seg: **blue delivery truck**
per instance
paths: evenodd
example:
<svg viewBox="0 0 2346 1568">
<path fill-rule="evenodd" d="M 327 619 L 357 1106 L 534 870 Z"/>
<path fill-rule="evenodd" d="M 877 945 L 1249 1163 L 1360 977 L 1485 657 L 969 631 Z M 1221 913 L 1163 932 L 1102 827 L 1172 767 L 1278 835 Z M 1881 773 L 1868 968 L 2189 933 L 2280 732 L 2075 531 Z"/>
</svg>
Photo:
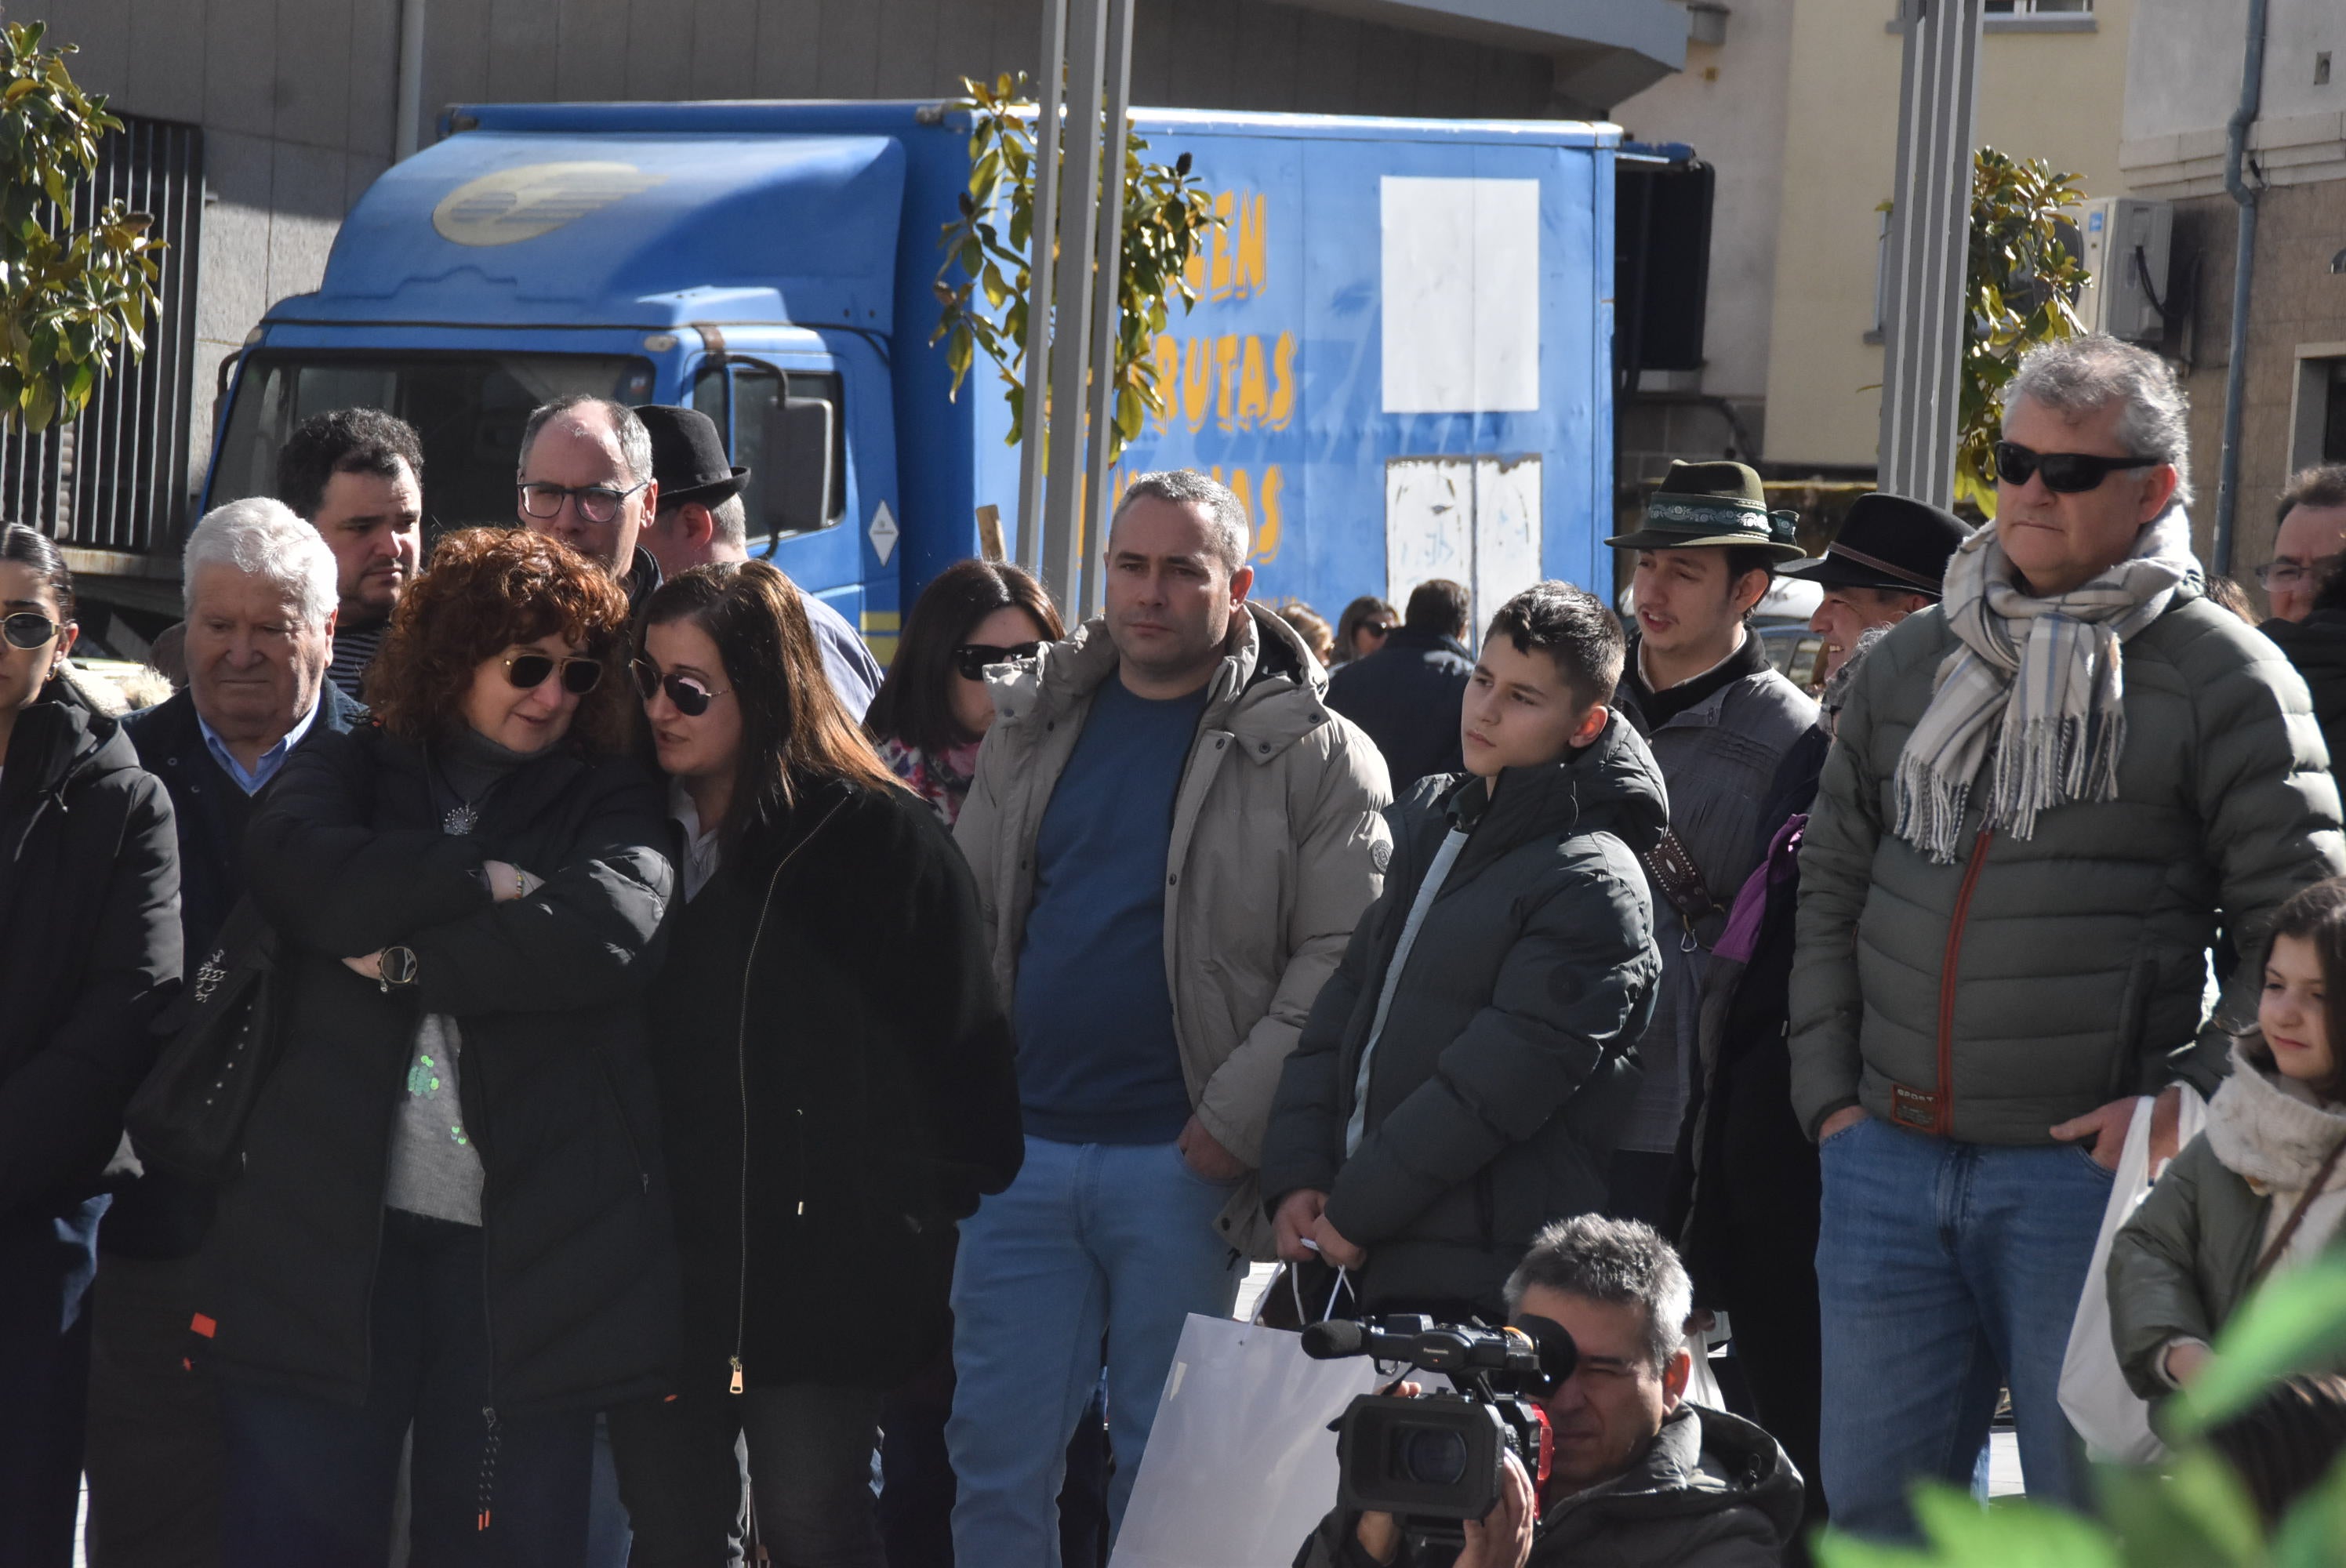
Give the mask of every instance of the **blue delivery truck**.
<svg viewBox="0 0 2346 1568">
<path fill-rule="evenodd" d="M 980 549 L 979 507 L 997 507 L 1014 552 L 1019 465 L 999 384 L 982 361 L 955 399 L 935 328 L 939 239 L 970 171 L 965 118 L 930 103 L 745 103 L 474 106 L 450 110 L 444 138 L 381 176 L 343 221 L 318 291 L 280 300 L 246 340 L 221 408 L 204 505 L 270 491 L 277 449 L 299 421 L 326 409 L 369 404 L 400 414 L 423 433 L 427 514 L 440 528 L 512 520 L 517 437 L 532 407 L 566 392 L 695 406 L 710 413 L 746 465 L 752 545 L 858 624 L 883 663 L 911 601 L 939 569 Z M 1481 613 L 1539 575 L 1609 582 L 1614 127 L 1568 122 L 1492 123 L 1137 110 L 1136 127 L 1162 160 L 1188 152 L 1226 224 L 1190 271 L 1200 302 L 1173 317 L 1152 350 L 1168 406 L 1125 453 L 1114 485 L 1141 469 L 1188 466 L 1215 472 L 1248 502 L 1259 598 L 1302 598 L 1330 614 L 1363 592 L 1398 599 L 1431 575 L 1467 582 Z"/>
</svg>

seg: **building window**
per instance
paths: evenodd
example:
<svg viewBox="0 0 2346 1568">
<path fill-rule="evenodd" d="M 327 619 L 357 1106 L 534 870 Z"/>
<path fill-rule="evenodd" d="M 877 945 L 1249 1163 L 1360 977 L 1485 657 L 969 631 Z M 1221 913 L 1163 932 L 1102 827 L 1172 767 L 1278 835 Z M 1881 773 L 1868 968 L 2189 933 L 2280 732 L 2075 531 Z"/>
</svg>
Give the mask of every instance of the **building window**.
<svg viewBox="0 0 2346 1568">
<path fill-rule="evenodd" d="M 2090 13 L 2093 9 L 2093 0 L 1984 0 L 1984 14 L 1991 15 L 2028 15 Z"/>
</svg>

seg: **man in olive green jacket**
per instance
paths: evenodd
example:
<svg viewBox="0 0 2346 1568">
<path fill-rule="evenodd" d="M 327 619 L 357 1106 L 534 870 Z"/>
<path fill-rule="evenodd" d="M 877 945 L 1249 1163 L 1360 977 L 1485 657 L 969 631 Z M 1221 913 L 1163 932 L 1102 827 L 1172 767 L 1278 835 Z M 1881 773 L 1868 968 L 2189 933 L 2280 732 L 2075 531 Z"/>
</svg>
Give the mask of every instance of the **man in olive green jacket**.
<svg viewBox="0 0 2346 1568">
<path fill-rule="evenodd" d="M 2303 684 L 2268 641 L 2200 596 L 2186 517 L 2184 398 L 2156 355 L 2091 336 L 2035 350 L 2005 396 L 1996 524 L 1966 541 L 1948 568 L 1945 602 L 1892 629 L 1862 672 L 1841 719 L 1806 836 L 1789 1033 L 1796 1115 L 1821 1145 L 1822 1481 L 1839 1526 L 1880 1536 L 1912 1532 L 1904 1493 L 1918 1476 L 1968 1481 L 2002 1382 L 2010 1389 L 2030 1493 L 2086 1503 L 2086 1469 L 2055 1398 L 2058 1373 L 2135 1098 L 2183 1077 L 2208 1089 L 2223 1069 L 2221 1033 L 2202 1018 L 2208 950 L 2220 924 L 2246 952 L 2290 892 L 2346 868 L 2338 797 Z M 2225 1013 L 2252 1018 L 2257 974 L 2244 967 L 2226 999 Z M 2153 1134 L 2171 1150 L 2174 1094 L 2164 1094 Z"/>
<path fill-rule="evenodd" d="M 946 1434 L 957 1480 L 955 1556 L 971 1563 L 1046 1563 L 1056 1559 L 1057 1471 L 1067 1441 L 1106 1365 L 1116 1471 L 1108 1503 L 1119 1523 L 1186 1315 L 1229 1311 L 1249 1256 L 1270 1256 L 1254 1171 L 1283 1062 L 1390 859 L 1387 770 L 1367 737 L 1324 705 L 1326 675 L 1284 622 L 1248 602 L 1247 518 L 1228 488 L 1185 470 L 1134 479 L 1109 525 L 1105 618 L 1042 650 L 1031 668 L 996 670 L 997 708 L 955 836 L 973 866 L 996 972 L 1015 1020 L 1026 1161 L 1017 1179 L 964 1224 L 954 1289 L 958 1390 Z"/>
</svg>

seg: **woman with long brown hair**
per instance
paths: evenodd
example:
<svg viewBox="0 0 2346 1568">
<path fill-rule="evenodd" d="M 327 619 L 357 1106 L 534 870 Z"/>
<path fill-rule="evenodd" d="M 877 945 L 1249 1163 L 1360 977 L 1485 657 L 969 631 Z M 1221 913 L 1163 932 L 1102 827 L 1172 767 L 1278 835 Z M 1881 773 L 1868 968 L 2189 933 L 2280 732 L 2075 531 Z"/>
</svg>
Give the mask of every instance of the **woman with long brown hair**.
<svg viewBox="0 0 2346 1568">
<path fill-rule="evenodd" d="M 657 781 L 633 756 L 625 596 L 599 565 L 564 545 L 518 530 L 477 528 L 443 537 L 427 573 L 402 597 L 368 685 L 377 725 L 313 738 L 290 759 L 248 831 L 249 892 L 276 931 L 280 1053 L 255 1105 L 206 1251 L 206 1299 L 229 1440 L 224 1560 L 243 1564 L 382 1564 L 403 1451 L 412 1433 L 411 1529 L 415 1561 L 497 1567 L 578 1563 L 585 1555 L 595 1410 L 668 1388 L 678 1291 L 649 1071 L 645 992 L 673 881 Z"/>
<path fill-rule="evenodd" d="M 880 1568 L 869 1468 L 884 1393 L 933 1357 L 944 1333 L 953 1225 L 1014 1176 L 1022 1152 L 1008 1027 L 987 966 L 973 883 L 959 852 L 928 808 L 897 784 L 826 682 L 801 594 L 778 570 L 756 562 L 699 566 L 665 585 L 648 603 L 635 676 L 684 842 L 683 894 L 652 1002 L 664 1031 L 657 1062 L 688 1301 L 677 1395 L 611 1411 L 613 1442 L 639 1565 L 740 1561 L 745 1480 L 735 1446 L 744 1436 L 761 1539 L 775 1559 L 809 1568 Z"/>
<path fill-rule="evenodd" d="M 882 760 L 912 789 L 927 800 L 950 830 L 974 779 L 979 745 L 997 715 L 984 678 L 988 667 L 1033 658 L 1042 644 L 1065 636 L 1063 620 L 1046 593 L 1032 575 L 1012 565 L 973 558 L 954 563 L 932 580 L 914 604 L 885 679 L 864 718 Z"/>
</svg>

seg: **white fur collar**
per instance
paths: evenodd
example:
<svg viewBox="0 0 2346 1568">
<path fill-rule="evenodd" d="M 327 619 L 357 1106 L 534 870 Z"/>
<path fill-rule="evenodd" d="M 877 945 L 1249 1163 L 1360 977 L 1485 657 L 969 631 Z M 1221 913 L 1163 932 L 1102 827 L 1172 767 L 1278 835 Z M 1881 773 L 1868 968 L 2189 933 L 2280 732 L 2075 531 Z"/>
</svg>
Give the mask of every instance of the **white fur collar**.
<svg viewBox="0 0 2346 1568">
<path fill-rule="evenodd" d="M 2260 1193 L 2302 1191 L 2334 1148 L 2346 1137 L 2346 1109 L 2318 1103 L 2310 1092 L 2298 1083 L 2249 1064 L 2236 1043 L 2231 1054 L 2232 1069 L 2208 1105 L 2206 1135 L 2216 1158 Z M 2324 1190 L 2346 1189 L 2346 1161 L 2341 1161 Z"/>
</svg>

